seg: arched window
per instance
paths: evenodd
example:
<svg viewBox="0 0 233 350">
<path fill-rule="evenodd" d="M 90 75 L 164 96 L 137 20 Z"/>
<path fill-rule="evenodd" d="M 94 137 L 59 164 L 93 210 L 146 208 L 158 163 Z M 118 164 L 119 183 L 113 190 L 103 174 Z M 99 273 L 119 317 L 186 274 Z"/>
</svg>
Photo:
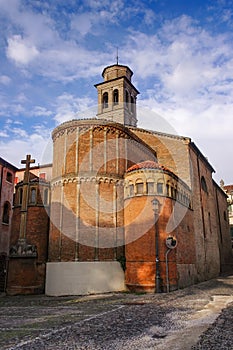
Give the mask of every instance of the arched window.
<svg viewBox="0 0 233 350">
<path fill-rule="evenodd" d="M 125 100 L 126 106 L 128 109 L 129 99 L 129 94 L 127 90 L 125 90 Z"/>
<path fill-rule="evenodd" d="M 166 184 L 166 190 L 167 194 L 166 194 L 169 198 L 170 194 L 170 188 L 169 184 Z"/>
<path fill-rule="evenodd" d="M 147 182 L 147 193 L 150 194 L 154 194 L 154 182 Z"/>
<path fill-rule="evenodd" d="M 44 205 L 47 205 L 48 203 L 48 189 L 45 189 L 44 192 Z"/>
<path fill-rule="evenodd" d="M 174 189 L 171 185 L 171 197 L 174 198 Z"/>
<path fill-rule="evenodd" d="M 30 202 L 31 204 L 35 204 L 36 202 L 36 189 L 34 188 L 31 189 L 30 198 Z"/>
<path fill-rule="evenodd" d="M 114 105 L 117 105 L 119 102 L 119 93 L 118 89 L 115 89 L 113 92 L 113 101 Z"/>
<path fill-rule="evenodd" d="M 157 194 L 163 194 L 163 183 L 159 182 L 158 184 L 157 182 Z"/>
<path fill-rule="evenodd" d="M 132 196 L 134 196 L 134 186 L 135 185 L 131 184 L 129 186 L 129 194 L 130 198 Z"/>
<path fill-rule="evenodd" d="M 143 194 L 143 183 L 142 182 L 138 182 L 137 184 L 136 182 L 136 194 Z"/>
<path fill-rule="evenodd" d="M 130 109 L 133 114 L 134 112 L 134 98 L 135 97 L 131 96 L 131 102 Z"/>
<path fill-rule="evenodd" d="M 23 188 L 20 188 L 19 191 L 19 204 L 21 205 L 22 204 L 23 194 Z"/>
<path fill-rule="evenodd" d="M 208 191 L 206 181 L 203 175 L 201 178 L 201 187 L 204 192 L 208 193 Z"/>
<path fill-rule="evenodd" d="M 184 200 L 184 195 L 183 191 L 181 191 L 180 196 L 180 200 L 183 204 Z"/>
<path fill-rule="evenodd" d="M 5 202 L 4 204 L 3 211 L 2 222 L 6 224 L 9 224 L 10 208 L 11 207 L 9 202 Z"/>
<path fill-rule="evenodd" d="M 181 191 L 177 190 L 177 200 L 180 201 L 180 192 Z"/>
<path fill-rule="evenodd" d="M 189 195 L 188 200 L 188 206 L 191 210 L 191 199 Z"/>
<path fill-rule="evenodd" d="M 103 95 L 103 108 L 108 108 L 108 94 L 106 91 Z"/>
<path fill-rule="evenodd" d="M 12 183 L 13 181 L 13 176 L 11 172 L 7 172 L 6 179 L 7 182 Z"/>
</svg>

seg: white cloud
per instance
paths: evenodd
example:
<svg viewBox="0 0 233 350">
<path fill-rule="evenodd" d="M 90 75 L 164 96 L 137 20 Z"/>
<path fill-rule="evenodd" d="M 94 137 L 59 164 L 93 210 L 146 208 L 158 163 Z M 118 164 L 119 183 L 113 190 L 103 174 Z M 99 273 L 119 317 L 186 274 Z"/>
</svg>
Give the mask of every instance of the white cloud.
<svg viewBox="0 0 233 350">
<path fill-rule="evenodd" d="M 18 125 L 22 125 L 23 123 L 21 121 L 17 120 L 13 120 L 9 118 L 8 117 L 5 121 L 5 126 L 7 127 L 11 127 L 12 124 Z"/>
<path fill-rule="evenodd" d="M 13 123 L 13 120 L 9 118 L 6 119 L 6 124 L 10 124 Z"/>
<path fill-rule="evenodd" d="M 15 125 L 22 125 L 24 124 L 20 121 L 16 120 L 14 122 Z"/>
<path fill-rule="evenodd" d="M 233 14 L 232 10 L 228 9 L 224 9 L 222 14 L 221 18 L 223 22 L 230 22 L 232 19 Z"/>
<path fill-rule="evenodd" d="M 150 89 L 147 93 L 147 96 L 141 96 L 142 100 L 146 100 L 165 114 L 170 114 L 174 113 L 178 115 L 187 113 L 187 116 L 191 117 L 199 123 L 207 120 L 203 112 L 216 114 L 210 108 L 213 104 L 218 106 L 218 110 L 228 111 L 232 112 L 232 82 L 233 54 L 232 45 L 228 35 L 211 35 L 200 28 L 191 19 L 186 16 L 180 18 L 166 23 L 156 35 L 148 35 L 141 33 L 133 33 L 129 40 L 125 53 L 126 60 L 130 62 L 134 71 L 140 74 L 141 79 L 154 79 L 154 89 Z"/>
<path fill-rule="evenodd" d="M 2 15 L 7 18 L 11 21 L 12 28 L 14 28 L 14 32 L 23 33 L 25 37 L 29 40 L 31 44 L 33 43 L 37 46 L 43 45 L 47 45 L 57 40 L 57 34 L 55 30 L 55 24 L 51 17 L 49 16 L 48 11 L 48 7 L 41 13 L 33 10 L 33 4 L 24 4 L 24 2 L 20 0 L 8 0 L 7 2 L 4 0 L 0 0 L 0 10 Z M 7 28 L 9 31 L 9 22 Z"/>
<path fill-rule="evenodd" d="M 0 131 L 0 137 L 5 137 L 3 138 L 9 137 L 9 136 L 6 131 Z"/>
<path fill-rule="evenodd" d="M 11 81 L 11 78 L 9 76 L 5 75 L 1 75 L 0 78 L 0 84 L 7 85 L 9 85 Z"/>
<path fill-rule="evenodd" d="M 19 161 L 24 158 L 26 154 L 31 154 L 33 158 L 35 158 L 37 162 L 41 164 L 46 162 L 47 163 L 52 161 L 51 142 L 51 130 L 45 126 L 47 125 L 41 124 L 33 125 L 29 131 L 25 130 L 23 126 L 20 128 L 15 126 L 18 122 L 9 119 L 5 126 L 4 130 L 0 133 L 0 137 L 4 137 L 4 141 L 0 139 L 0 148 L 2 157 L 17 166 L 21 166 Z M 8 136 L 8 139 L 5 138 Z"/>
<path fill-rule="evenodd" d="M 14 36 L 8 39 L 7 56 L 8 58 L 13 60 L 17 64 L 27 64 L 34 60 L 39 54 L 39 52 L 36 47 L 25 39 L 24 39 L 19 35 L 14 35 Z"/>
<path fill-rule="evenodd" d="M 25 93 L 22 92 L 20 93 L 16 96 L 15 101 L 22 103 L 29 101 L 28 100 L 27 95 L 26 97 Z"/>
<path fill-rule="evenodd" d="M 49 140 L 41 136 L 36 134 L 32 134 L 26 139 L 12 139 L 8 142 L 0 140 L 0 144 L 1 154 L 4 155 L 4 159 L 8 160 L 8 161 L 17 166 L 21 166 L 20 163 L 20 159 L 24 158 L 26 154 L 31 154 L 36 160 L 36 162 L 41 163 L 41 160 L 43 156 L 43 152 L 47 143 L 49 142 Z M 51 159 L 47 161 L 51 161 Z"/>
<path fill-rule="evenodd" d="M 11 132 L 17 137 L 22 138 L 26 138 L 24 139 L 28 138 L 28 134 L 27 133 L 24 129 L 18 128 L 11 128 Z"/>
<path fill-rule="evenodd" d="M 102 46 L 100 49 L 92 50 L 86 47 L 86 42 L 80 38 L 89 33 L 95 36 L 102 36 L 101 40 L 109 42 L 112 34 L 107 32 L 109 24 L 114 24 L 120 28 L 121 20 L 128 19 L 136 13 L 144 14 L 148 23 L 151 22 L 153 12 L 139 2 L 133 6 L 122 0 L 117 0 L 113 2 L 109 0 L 101 1 L 90 1 L 75 9 L 74 13 L 64 12 L 59 19 L 58 14 L 57 4 L 39 4 L 41 11 L 35 11 L 31 5 L 26 6 L 23 2 L 15 0 L 9 0 L 7 4 L 0 0 L 0 11 L 4 17 L 10 19 L 11 23 L 7 28 L 8 38 L 7 57 L 13 61 L 21 70 L 25 76 L 35 74 L 58 81 L 69 82 L 73 81 L 81 77 L 88 77 L 99 74 L 104 62 L 111 62 L 113 58 L 113 54 L 108 50 L 104 51 Z M 106 41 L 105 35 L 110 36 Z M 12 33 L 17 33 L 17 35 L 12 35 Z"/>
<path fill-rule="evenodd" d="M 82 35 L 85 35 L 91 31 L 92 27 L 92 26 L 95 21 L 96 16 L 93 15 L 95 14 L 87 13 L 82 13 L 84 14 L 76 15 L 74 16 L 71 22 L 71 29 L 78 32 Z"/>
<path fill-rule="evenodd" d="M 78 98 L 70 94 L 64 93 L 63 95 L 59 96 L 56 102 L 57 106 L 56 107 L 57 112 L 54 118 L 55 121 L 59 124 L 66 121 L 74 119 L 87 118 L 95 118 L 97 111 L 97 106 L 95 105 L 93 100 L 87 97 L 83 98 Z"/>
<path fill-rule="evenodd" d="M 137 32 L 133 32 L 124 51 L 125 60 L 129 63 L 135 74 L 139 75 L 145 85 L 150 81 L 154 87 L 142 92 L 139 102 L 142 106 L 146 106 L 160 116 L 155 118 L 152 113 L 148 113 L 139 121 L 139 125 L 148 129 L 164 131 L 170 133 L 173 127 L 179 135 L 189 136 L 209 159 L 218 174 L 214 176 L 219 180 L 219 176 L 229 181 L 232 176 L 229 166 L 229 161 L 233 156 L 233 151 L 231 146 L 233 123 L 232 119 L 233 111 L 233 53 L 231 33 L 219 34 L 212 34 L 204 30 L 190 18 L 186 16 L 181 17 L 165 23 L 155 36 Z"/>
<path fill-rule="evenodd" d="M 44 107 L 40 106 L 35 106 L 34 110 L 32 111 L 32 115 L 39 116 L 50 116 L 54 113 L 53 112 L 49 110 Z"/>
<path fill-rule="evenodd" d="M 148 9 L 145 9 L 145 13 L 144 18 L 146 24 L 149 25 L 153 24 L 153 22 L 154 22 L 156 18 L 155 14 L 152 10 Z"/>
</svg>

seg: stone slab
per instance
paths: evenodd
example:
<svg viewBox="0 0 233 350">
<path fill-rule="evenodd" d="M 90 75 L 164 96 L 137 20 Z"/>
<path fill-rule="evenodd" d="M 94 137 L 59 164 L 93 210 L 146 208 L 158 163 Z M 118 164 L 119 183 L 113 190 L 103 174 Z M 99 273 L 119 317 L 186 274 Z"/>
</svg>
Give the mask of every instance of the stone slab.
<svg viewBox="0 0 233 350">
<path fill-rule="evenodd" d="M 98 293 L 105 293 L 109 292 L 122 291 L 126 290 L 124 279 L 124 273 L 119 262 L 115 261 L 109 262 L 53 262 L 47 263 L 46 272 L 46 283 L 45 294 L 49 296 L 81 295 L 84 295 Z"/>
</svg>

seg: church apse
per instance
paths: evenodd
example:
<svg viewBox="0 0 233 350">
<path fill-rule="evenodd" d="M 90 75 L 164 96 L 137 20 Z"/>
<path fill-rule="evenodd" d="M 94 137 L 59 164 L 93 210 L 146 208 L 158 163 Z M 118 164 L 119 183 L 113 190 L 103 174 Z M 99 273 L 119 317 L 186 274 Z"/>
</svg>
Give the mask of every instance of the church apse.
<svg viewBox="0 0 233 350">
<path fill-rule="evenodd" d="M 53 134 L 54 144 L 54 151 L 53 178 L 51 184 L 51 221 L 49 255 L 49 261 L 85 261 L 108 260 L 118 260 L 124 253 L 124 220 L 123 216 L 124 208 L 124 174 L 127 168 L 143 159 L 157 160 L 155 152 L 145 145 L 139 143 L 137 138 L 124 127 L 115 123 L 110 124 L 104 121 L 86 120 L 79 120 L 66 123 L 56 129 Z M 67 152 L 58 157 L 61 148 Z"/>
</svg>

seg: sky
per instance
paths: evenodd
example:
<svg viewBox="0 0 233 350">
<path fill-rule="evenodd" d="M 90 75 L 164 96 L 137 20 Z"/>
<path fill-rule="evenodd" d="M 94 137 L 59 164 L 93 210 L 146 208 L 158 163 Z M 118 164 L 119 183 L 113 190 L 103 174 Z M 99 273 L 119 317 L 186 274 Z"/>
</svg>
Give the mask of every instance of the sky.
<svg viewBox="0 0 233 350">
<path fill-rule="evenodd" d="M 116 63 L 116 53 L 118 48 L 119 64 L 128 65 L 134 73 L 132 82 L 140 92 L 137 102 L 139 127 L 166 132 L 173 130 L 177 134 L 190 137 L 215 169 L 214 179 L 218 182 L 223 179 L 226 184 L 233 184 L 232 160 L 233 156 L 232 138 L 233 120 L 233 0 L 204 1 L 196 0 L 149 0 L 145 1 L 133 0 L 84 0 L 51 0 L 47 1 L 27 0 L 0 0 L 0 156 L 15 165 L 20 167 L 20 160 L 30 153 L 37 163 L 44 163 L 50 160 L 51 131 L 58 125 L 67 120 L 95 116 L 97 109 L 97 91 L 93 85 L 102 82 L 102 68 Z"/>
</svg>

